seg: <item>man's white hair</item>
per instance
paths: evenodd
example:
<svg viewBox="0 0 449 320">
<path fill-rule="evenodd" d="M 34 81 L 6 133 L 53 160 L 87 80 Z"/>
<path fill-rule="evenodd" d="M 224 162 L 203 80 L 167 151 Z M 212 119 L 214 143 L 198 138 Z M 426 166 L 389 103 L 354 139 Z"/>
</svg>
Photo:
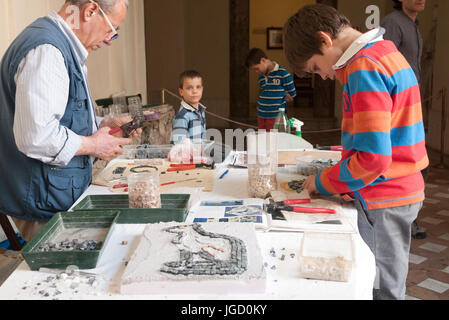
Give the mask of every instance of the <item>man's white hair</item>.
<svg viewBox="0 0 449 320">
<path fill-rule="evenodd" d="M 119 1 L 124 1 L 126 5 L 127 9 L 128 7 L 128 0 L 93 0 L 107 13 L 111 13 L 116 5 Z M 89 3 L 89 0 L 66 0 L 66 3 L 70 3 L 81 8 L 85 4 Z"/>
</svg>

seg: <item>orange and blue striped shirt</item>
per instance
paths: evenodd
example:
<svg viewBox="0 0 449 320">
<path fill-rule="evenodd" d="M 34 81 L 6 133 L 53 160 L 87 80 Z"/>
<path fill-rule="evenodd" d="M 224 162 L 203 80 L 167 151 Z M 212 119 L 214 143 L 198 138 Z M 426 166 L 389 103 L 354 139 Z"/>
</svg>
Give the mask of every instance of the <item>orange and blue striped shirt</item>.
<svg viewBox="0 0 449 320">
<path fill-rule="evenodd" d="M 378 209 L 402 206 L 424 201 L 424 181 L 420 171 L 426 168 L 429 163 L 425 143 L 425 135 L 422 114 L 420 91 L 416 77 L 410 65 L 392 42 L 383 40 L 368 44 L 356 54 L 343 66 L 336 70 L 338 79 L 344 88 L 343 99 L 342 144 L 344 148 L 341 161 L 335 166 L 327 169 L 317 176 L 315 181 L 318 191 L 323 195 L 341 194 L 346 200 L 359 199 L 366 209 Z"/>
</svg>

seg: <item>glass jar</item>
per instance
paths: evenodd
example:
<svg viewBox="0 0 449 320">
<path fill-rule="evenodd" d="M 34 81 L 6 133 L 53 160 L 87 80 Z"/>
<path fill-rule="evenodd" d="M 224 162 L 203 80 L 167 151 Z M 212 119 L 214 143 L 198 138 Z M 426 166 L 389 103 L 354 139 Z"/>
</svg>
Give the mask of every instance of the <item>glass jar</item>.
<svg viewBox="0 0 449 320">
<path fill-rule="evenodd" d="M 152 172 L 134 173 L 128 176 L 129 202 L 129 207 L 134 209 L 145 208 L 161 208 L 161 200 L 160 189 L 159 174 L 157 170 Z"/>
<path fill-rule="evenodd" d="M 278 163 L 277 138 L 276 133 L 256 132 L 248 135 L 248 193 L 250 197 L 264 199 L 273 191 L 277 190 L 277 180 L 276 176 Z"/>
</svg>

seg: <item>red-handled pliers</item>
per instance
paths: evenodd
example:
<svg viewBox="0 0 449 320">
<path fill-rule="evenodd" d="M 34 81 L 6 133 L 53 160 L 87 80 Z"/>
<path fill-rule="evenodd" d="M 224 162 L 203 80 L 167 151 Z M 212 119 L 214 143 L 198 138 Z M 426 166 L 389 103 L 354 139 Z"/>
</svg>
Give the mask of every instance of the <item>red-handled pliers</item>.
<svg viewBox="0 0 449 320">
<path fill-rule="evenodd" d="M 141 118 L 137 116 L 135 118 L 134 116 L 133 121 L 132 121 L 120 127 L 110 130 L 108 134 L 113 135 L 123 130 L 123 134 L 124 138 L 129 138 L 137 129 L 142 128 L 143 124 L 143 122 Z"/>
<path fill-rule="evenodd" d="M 166 171 L 169 172 L 184 171 L 193 170 L 199 168 L 214 169 L 215 165 L 214 163 L 209 164 L 203 163 L 199 164 L 171 164 L 169 169 Z"/>
<path fill-rule="evenodd" d="M 267 212 L 286 211 L 300 213 L 315 213 L 336 214 L 336 211 L 332 209 L 322 208 L 315 208 L 307 207 L 293 206 L 299 204 L 309 203 L 312 201 L 309 199 L 299 199 L 297 200 L 289 200 L 278 202 L 270 201 L 270 204 L 264 206 Z"/>
<path fill-rule="evenodd" d="M 288 200 L 271 203 L 279 206 L 285 206 L 301 204 L 309 203 L 312 201 L 309 199 L 297 199 L 293 200 Z"/>
<path fill-rule="evenodd" d="M 279 207 L 278 209 L 282 211 L 287 211 L 299 213 L 314 213 L 318 214 L 320 213 L 331 214 L 336 214 L 336 212 L 334 209 L 318 208 L 303 207 L 295 206 L 288 206 L 284 207 Z"/>
</svg>

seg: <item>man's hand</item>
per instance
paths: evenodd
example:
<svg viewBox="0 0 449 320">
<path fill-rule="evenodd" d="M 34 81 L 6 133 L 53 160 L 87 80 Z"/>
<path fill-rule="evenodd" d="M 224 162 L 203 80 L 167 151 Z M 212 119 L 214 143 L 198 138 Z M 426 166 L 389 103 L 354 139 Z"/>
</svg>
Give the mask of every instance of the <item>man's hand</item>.
<svg viewBox="0 0 449 320">
<path fill-rule="evenodd" d="M 316 176 L 317 175 L 312 175 L 307 178 L 303 185 L 303 188 L 308 191 L 308 192 L 311 197 L 314 196 L 318 196 L 319 194 L 318 190 L 317 190 L 315 182 Z"/>
<path fill-rule="evenodd" d="M 134 120 L 133 119 L 133 118 L 129 116 L 130 117 L 110 118 L 104 119 L 100 124 L 100 128 L 108 127 L 111 130 L 122 126 Z M 131 139 L 136 137 L 140 135 L 142 132 L 142 128 L 138 128 L 130 137 Z M 123 133 L 121 130 L 120 132 L 114 135 L 114 136 L 123 137 Z"/>
<path fill-rule="evenodd" d="M 119 155 L 123 153 L 122 145 L 127 145 L 132 143 L 132 138 L 120 138 L 113 136 L 109 134 L 111 128 L 107 127 L 103 127 L 93 135 L 89 137 L 82 137 L 82 144 L 79 150 L 76 155 L 78 156 L 83 155 L 91 155 L 96 157 L 102 160 L 109 160 L 113 159 Z"/>
</svg>

